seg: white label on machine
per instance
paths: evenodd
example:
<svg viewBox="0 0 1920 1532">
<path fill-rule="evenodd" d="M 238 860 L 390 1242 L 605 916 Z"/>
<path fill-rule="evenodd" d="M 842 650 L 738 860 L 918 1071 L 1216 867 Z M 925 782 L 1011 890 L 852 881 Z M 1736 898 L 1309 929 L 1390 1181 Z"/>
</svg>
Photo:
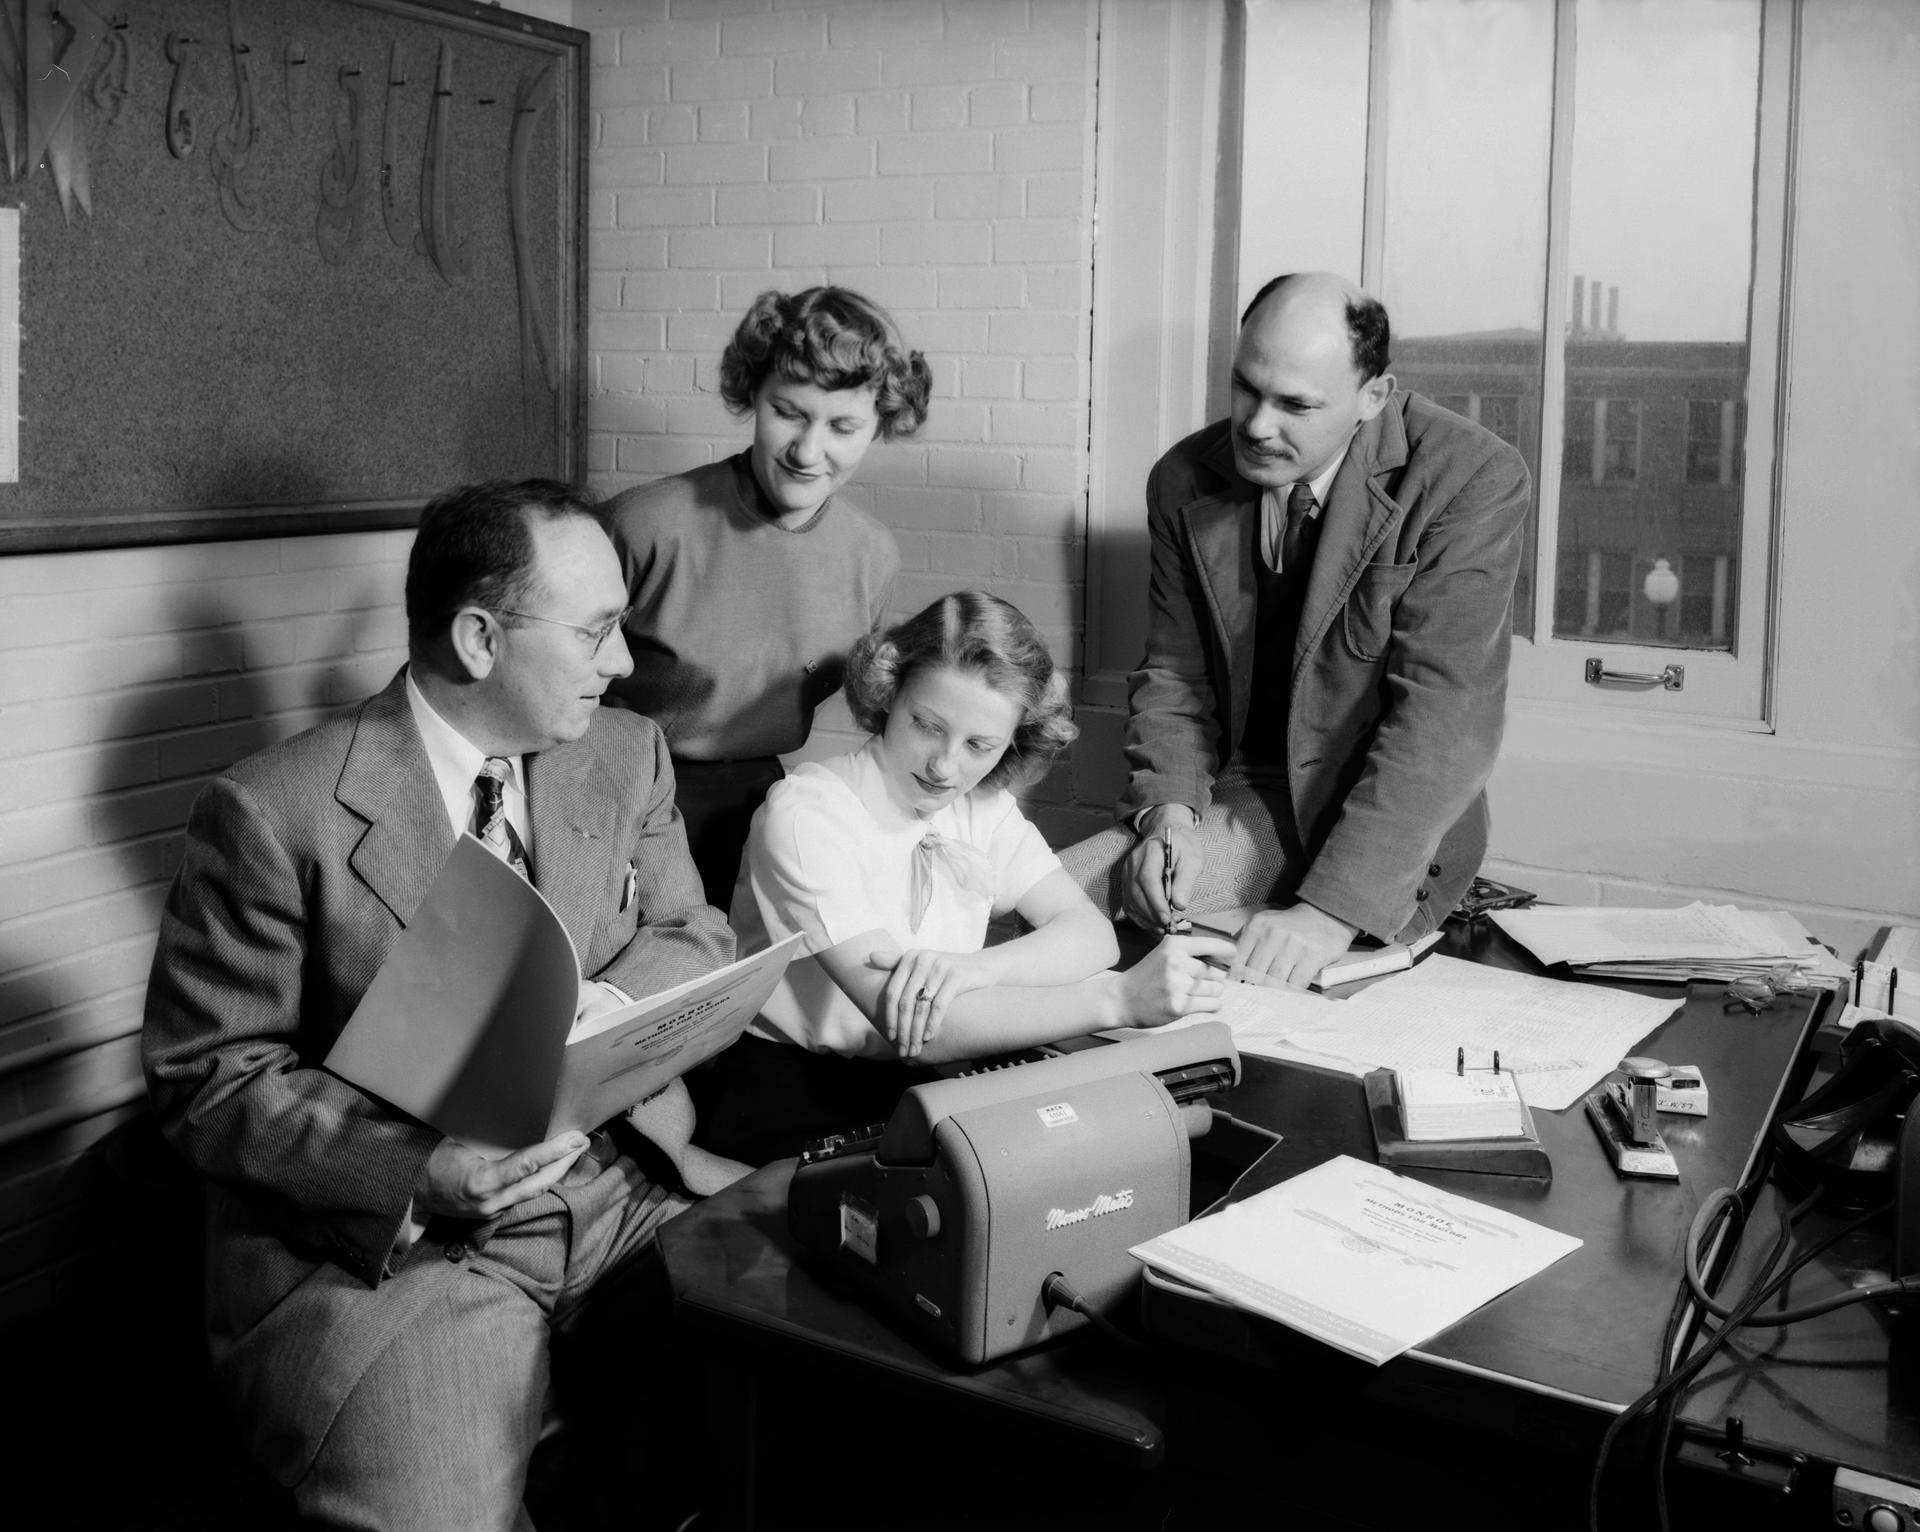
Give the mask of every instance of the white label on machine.
<svg viewBox="0 0 1920 1532">
<path fill-rule="evenodd" d="M 1043 1125 L 1049 1129 L 1076 1124 L 1079 1120 L 1071 1105 L 1066 1102 L 1058 1102 L 1038 1108 L 1035 1112 Z"/>
<path fill-rule="evenodd" d="M 841 1248 L 873 1264 L 878 1265 L 877 1237 L 878 1211 L 872 1205 L 852 1196 L 842 1196 L 839 1208 Z"/>
</svg>

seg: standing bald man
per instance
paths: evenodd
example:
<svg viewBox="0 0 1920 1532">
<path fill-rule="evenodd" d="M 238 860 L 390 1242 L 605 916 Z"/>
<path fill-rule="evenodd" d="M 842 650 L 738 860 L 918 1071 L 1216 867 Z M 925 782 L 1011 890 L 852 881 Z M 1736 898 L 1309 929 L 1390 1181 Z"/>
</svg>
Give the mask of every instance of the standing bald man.
<svg viewBox="0 0 1920 1532">
<path fill-rule="evenodd" d="M 1150 929 L 1177 919 L 1199 892 L 1201 905 L 1271 903 L 1239 935 L 1239 961 L 1300 987 L 1361 934 L 1405 942 L 1436 927 L 1467 887 L 1487 847 L 1485 791 L 1503 730 L 1511 609 L 1531 485 L 1521 455 L 1485 429 L 1396 386 L 1389 365 L 1390 326 L 1382 304 L 1340 278 L 1318 273 L 1282 276 L 1261 289 L 1244 314 L 1233 361 L 1231 415 L 1178 443 L 1157 462 L 1148 483 L 1151 572 L 1148 652 L 1130 681 L 1129 786 L 1118 808 L 1124 823 L 1104 836 L 1108 854 L 1066 858 L 1069 868 L 1111 866 L 1110 900 Z M 1133 841 L 1113 866 L 1115 844 Z"/>
</svg>

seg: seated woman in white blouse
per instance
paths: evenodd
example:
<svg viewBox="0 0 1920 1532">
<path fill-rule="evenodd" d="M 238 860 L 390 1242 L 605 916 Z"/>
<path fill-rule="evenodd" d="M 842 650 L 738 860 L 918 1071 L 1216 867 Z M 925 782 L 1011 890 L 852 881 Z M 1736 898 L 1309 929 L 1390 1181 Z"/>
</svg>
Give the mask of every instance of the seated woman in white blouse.
<svg viewBox="0 0 1920 1532">
<path fill-rule="evenodd" d="M 758 1163 L 795 1152 L 807 1139 L 885 1119 L 902 1091 L 939 1062 L 990 1055 L 1113 1027 L 1152 1025 L 1219 1008 L 1224 983 L 1204 958 L 1230 959 L 1232 944 L 1209 938 L 1168 938 L 1127 973 L 1110 971 L 1119 953 L 1110 923 L 1077 888 L 1007 789 L 1041 774 L 1075 735 L 1065 683 L 1038 634 L 1017 608 L 982 592 L 949 594 L 885 635 L 868 635 L 851 652 L 845 689 L 855 719 L 873 735 L 858 752 L 801 766 L 773 788 L 752 824 L 730 915 L 745 952 L 800 933 L 800 952 L 748 1034 L 699 1079 L 700 1143 L 721 1154 Z M 986 947 L 988 920 L 1015 910 L 1032 930 L 1017 939 Z"/>
</svg>

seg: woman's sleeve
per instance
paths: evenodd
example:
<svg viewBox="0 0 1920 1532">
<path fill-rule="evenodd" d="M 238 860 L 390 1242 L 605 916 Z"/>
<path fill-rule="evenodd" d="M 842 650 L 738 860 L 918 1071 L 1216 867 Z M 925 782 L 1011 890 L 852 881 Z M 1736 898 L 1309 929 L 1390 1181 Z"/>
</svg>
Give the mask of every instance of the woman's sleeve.
<svg viewBox="0 0 1920 1532">
<path fill-rule="evenodd" d="M 1061 867 L 1060 860 L 1025 816 L 1011 794 L 1003 793 L 995 807 L 997 819 L 992 828 L 989 844 L 995 870 L 994 914 L 1003 914 L 1017 906 L 1021 898 L 1047 875 Z"/>
<path fill-rule="evenodd" d="M 775 785 L 753 827 L 746 849 L 749 887 L 772 943 L 798 933 L 803 954 L 818 953 L 861 934 L 894 924 L 871 902 L 864 865 L 866 813 L 852 796 L 790 778 Z"/>
</svg>

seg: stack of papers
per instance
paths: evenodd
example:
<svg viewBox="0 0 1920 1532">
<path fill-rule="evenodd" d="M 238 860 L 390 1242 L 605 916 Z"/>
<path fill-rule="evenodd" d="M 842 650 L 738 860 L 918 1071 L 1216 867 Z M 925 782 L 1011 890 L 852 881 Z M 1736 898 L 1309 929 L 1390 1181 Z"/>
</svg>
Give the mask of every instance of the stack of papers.
<svg viewBox="0 0 1920 1532">
<path fill-rule="evenodd" d="M 1736 906 L 1695 903 L 1676 909 L 1558 907 L 1495 911 L 1489 917 L 1544 964 L 1565 964 L 1584 974 L 1658 981 L 1701 979 L 1730 982 L 1791 968 L 1810 983 L 1844 982 L 1851 974 L 1787 911 L 1747 911 Z"/>
<path fill-rule="evenodd" d="M 1397 1072 L 1404 1136 L 1409 1140 L 1425 1142 L 1523 1137 L 1528 1132 L 1522 1102 L 1513 1072 L 1488 1070 L 1456 1071 L 1422 1069 Z"/>
<path fill-rule="evenodd" d="M 1130 1253 L 1155 1269 L 1378 1365 L 1410 1349 L 1582 1245 L 1580 1239 L 1342 1155 L 1294 1178 L 1133 1248 Z"/>
</svg>

